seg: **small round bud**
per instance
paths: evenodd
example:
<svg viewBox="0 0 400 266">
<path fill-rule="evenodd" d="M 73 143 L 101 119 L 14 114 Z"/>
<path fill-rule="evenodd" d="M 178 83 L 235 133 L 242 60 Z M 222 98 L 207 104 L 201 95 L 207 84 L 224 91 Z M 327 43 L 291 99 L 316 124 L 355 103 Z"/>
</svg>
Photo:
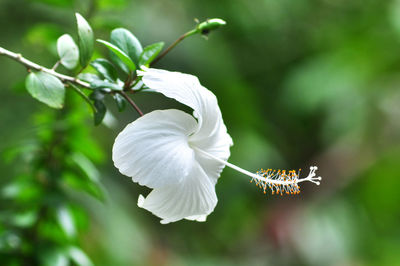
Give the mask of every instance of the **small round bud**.
<svg viewBox="0 0 400 266">
<path fill-rule="evenodd" d="M 214 19 L 209 19 L 199 24 L 198 23 L 197 29 L 203 34 L 207 34 L 212 30 L 219 28 L 221 26 L 226 25 L 226 23 L 224 20 L 217 18 L 212 18 Z"/>
</svg>

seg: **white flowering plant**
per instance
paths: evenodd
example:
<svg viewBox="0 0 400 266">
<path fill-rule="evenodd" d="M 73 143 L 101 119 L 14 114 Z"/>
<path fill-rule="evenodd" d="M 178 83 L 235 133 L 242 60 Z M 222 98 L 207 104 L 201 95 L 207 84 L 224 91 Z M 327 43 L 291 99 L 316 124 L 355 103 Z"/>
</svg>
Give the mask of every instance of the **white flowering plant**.
<svg viewBox="0 0 400 266">
<path fill-rule="evenodd" d="M 300 171 L 291 171 L 266 169 L 253 173 L 228 162 L 233 141 L 223 120 L 216 96 L 208 89 L 202 86 L 198 78 L 193 75 L 153 68 L 153 66 L 178 44 L 187 37 L 198 34 L 204 35 L 226 24 L 224 20 L 216 18 L 199 23 L 164 50 L 164 42 L 157 42 L 144 47 L 132 32 L 123 28 L 114 29 L 110 35 L 110 40 L 95 39 L 91 26 L 80 14 L 76 14 L 77 43 L 70 34 L 61 35 L 57 41 L 57 51 L 59 58 L 51 69 L 33 62 L 20 55 L 0 47 L 0 55 L 13 59 L 26 67 L 28 74 L 25 84 L 27 90 L 32 97 L 52 108 L 61 109 L 65 107 L 66 89 L 77 93 L 92 111 L 95 126 L 104 122 L 108 107 L 105 100 L 111 97 L 121 112 L 128 104 L 141 116 L 126 126 L 116 138 L 112 150 L 112 159 L 116 168 L 124 175 L 131 177 L 134 182 L 152 189 L 148 196 L 138 195 L 138 206 L 161 218 L 161 223 L 165 224 L 185 219 L 197 221 L 206 221 L 206 217 L 213 211 L 218 202 L 215 187 L 223 169 L 227 166 L 249 177 L 251 182 L 255 182 L 265 193 L 270 190 L 272 194 L 296 194 L 300 192 L 299 183 L 308 181 L 319 185 L 321 178 L 316 176 L 317 167 L 312 166 L 308 175 L 300 179 Z M 156 92 L 180 102 L 193 110 L 192 115 L 177 109 L 157 110 L 144 114 L 134 100 L 136 93 Z M 95 42 L 103 46 L 110 52 L 107 58 L 93 58 Z M 60 211 L 61 226 L 71 235 L 70 225 L 64 221 L 69 209 L 65 208 Z M 83 170 L 91 164 L 78 155 L 74 155 Z M 86 189 L 90 194 L 98 194 L 91 189 Z M 98 183 L 97 179 L 91 178 L 89 182 Z M 64 66 L 64 71 L 58 71 L 60 66 Z M 73 224 L 73 218 L 68 218 L 69 222 Z"/>
</svg>

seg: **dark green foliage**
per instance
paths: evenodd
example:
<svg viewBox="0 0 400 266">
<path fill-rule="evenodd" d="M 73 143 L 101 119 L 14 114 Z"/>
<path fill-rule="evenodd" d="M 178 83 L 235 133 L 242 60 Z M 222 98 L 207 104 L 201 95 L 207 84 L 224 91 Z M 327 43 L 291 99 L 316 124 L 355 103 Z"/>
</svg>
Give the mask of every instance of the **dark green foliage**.
<svg viewBox="0 0 400 266">
<path fill-rule="evenodd" d="M 78 32 L 78 41 L 79 53 L 80 63 L 82 67 L 86 67 L 88 64 L 92 56 L 94 48 L 94 38 L 93 31 L 89 24 L 88 23 L 80 14 L 76 13 L 77 26 Z"/>
<path fill-rule="evenodd" d="M 26 80 L 26 87 L 29 93 L 35 98 L 51 107 L 59 109 L 63 107 L 64 104 L 65 90 L 63 83 L 57 78 L 49 74 L 42 72 L 36 73 L 30 73 Z"/>
<path fill-rule="evenodd" d="M 113 96 L 117 106 L 118 111 L 122 112 L 125 108 L 126 106 L 126 102 L 125 98 L 122 98 L 124 97 L 117 93 L 115 94 L 113 95 L 115 96 Z"/>
<path fill-rule="evenodd" d="M 150 64 L 157 56 L 162 50 L 164 46 L 164 42 L 159 42 L 146 46 L 144 49 L 139 59 L 139 65 L 144 65 L 149 66 Z"/>
<path fill-rule="evenodd" d="M 94 104 L 96 110 L 94 114 L 94 123 L 95 125 L 99 125 L 103 120 L 107 110 L 107 108 L 104 102 L 105 95 L 99 90 L 95 90 L 94 92 L 89 95 L 90 99 L 93 100 Z"/>
<path fill-rule="evenodd" d="M 94 89 L 110 89 L 116 91 L 121 91 L 123 88 L 119 85 L 118 84 L 109 82 L 105 80 L 93 80 L 90 84 L 90 86 Z M 103 91 L 106 92 L 107 90 Z"/>
<path fill-rule="evenodd" d="M 92 161 L 99 162 L 99 154 L 93 157 L 90 150 L 99 151 L 98 146 L 89 140 L 89 129 L 80 125 L 87 120 L 87 112 L 82 109 L 82 103 L 78 96 L 68 94 L 67 107 L 62 111 L 51 112 L 44 110 L 34 116 L 35 123 L 38 127 L 38 132 L 30 137 L 35 146 L 27 148 L 21 147 L 15 155 L 15 159 L 21 158 L 25 165 L 19 169 L 19 175 L 12 179 L 10 183 L 2 188 L 0 193 L 1 201 L 8 206 L 0 210 L 0 223 L 2 227 L 0 231 L 0 254 L 2 265 L 39 265 L 65 265 L 60 262 L 74 261 L 78 265 L 93 265 L 79 246 L 80 242 L 78 236 L 87 226 L 87 215 L 71 193 L 76 189 L 102 199 L 103 195 L 98 172 Z M 85 183 L 84 187 L 77 185 Z"/>
<path fill-rule="evenodd" d="M 124 72 L 128 74 L 132 74 L 136 69 L 136 65 L 128 55 L 128 54 L 115 45 L 106 41 L 102 40 L 96 40 L 100 43 L 104 45 L 109 49 L 111 53 L 110 56 L 112 61 L 121 68 Z"/>
<path fill-rule="evenodd" d="M 139 58 L 143 50 L 143 49 L 139 41 L 129 30 L 122 28 L 117 28 L 112 31 L 110 37 L 110 42 L 120 49 L 133 61 L 135 65 L 139 65 Z"/>
<path fill-rule="evenodd" d="M 117 80 L 118 76 L 117 72 L 114 67 L 108 60 L 101 58 L 95 60 L 90 63 L 97 71 L 101 76 L 102 79 L 106 79 L 111 82 L 115 82 Z"/>
</svg>

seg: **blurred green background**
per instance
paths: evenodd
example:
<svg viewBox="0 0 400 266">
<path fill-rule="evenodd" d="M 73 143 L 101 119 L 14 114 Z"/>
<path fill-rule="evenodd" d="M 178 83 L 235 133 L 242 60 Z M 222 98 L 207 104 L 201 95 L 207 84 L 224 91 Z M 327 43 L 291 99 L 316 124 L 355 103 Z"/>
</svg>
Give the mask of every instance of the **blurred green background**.
<svg viewBox="0 0 400 266">
<path fill-rule="evenodd" d="M 74 12 L 82 13 L 91 24 L 97 37 L 108 39 L 109 32 L 116 27 L 125 27 L 132 31 L 144 45 L 160 41 L 170 45 L 179 35 L 195 27 L 194 17 L 203 20 L 217 16 L 227 21 L 226 26 L 210 35 L 208 41 L 199 36 L 189 37 L 154 67 L 194 74 L 199 77 L 201 83 L 217 95 L 227 128 L 234 141 L 229 161 L 254 172 L 260 168 L 306 169 L 317 164 L 323 180 L 319 187 L 306 182 L 300 195 L 283 197 L 264 194 L 245 177 L 229 169 L 224 170 L 216 187 L 219 203 L 205 223 L 183 221 L 161 226 L 158 218 L 136 206 L 138 194 L 150 191 L 119 174 L 112 164 L 111 149 L 114 138 L 125 125 L 138 117 L 130 108 L 122 114 L 111 108 L 115 121 L 109 126 L 94 127 L 87 107 L 79 105 L 82 125 L 99 147 L 90 149 L 106 193 L 104 203 L 80 194 L 72 196 L 90 213 L 79 242 L 95 265 L 400 265 L 400 122 L 400 0 L 356 0 L 279 0 L 159 1 L 97 0 L 0 0 L 0 46 L 22 54 L 29 59 L 49 67 L 56 61 L 55 42 L 63 33 L 70 33 L 76 40 Z M 7 159 L 8 151 L 14 147 L 27 145 L 41 123 L 36 114 L 49 115 L 57 112 L 32 99 L 24 89 L 25 68 L 15 62 L 0 56 L 0 149 L 3 155 L 0 165 L 1 176 L 0 185 L 7 184 L 24 166 L 22 161 Z M 169 108 L 183 108 L 178 103 L 155 94 L 139 93 L 133 97 L 144 112 Z M 100 45 L 96 45 L 97 53 L 105 51 Z"/>
</svg>

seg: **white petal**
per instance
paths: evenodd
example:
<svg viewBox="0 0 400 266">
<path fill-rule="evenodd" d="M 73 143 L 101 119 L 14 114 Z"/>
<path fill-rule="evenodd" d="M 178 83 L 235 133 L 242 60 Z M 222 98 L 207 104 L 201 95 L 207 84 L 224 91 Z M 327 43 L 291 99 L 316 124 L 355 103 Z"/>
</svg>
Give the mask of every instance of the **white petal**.
<svg viewBox="0 0 400 266">
<path fill-rule="evenodd" d="M 125 129 L 118 135 L 114 143 L 112 155 L 114 163 L 121 173 L 132 178 L 134 182 L 153 188 L 180 183 L 191 171 L 195 163 L 194 152 L 189 146 L 188 137 L 195 131 L 197 124 L 193 117 L 179 110 L 159 110 L 146 114 L 146 115 L 127 125 Z"/>
<path fill-rule="evenodd" d="M 194 110 L 194 114 L 198 120 L 198 127 L 195 133 L 189 137 L 189 144 L 224 160 L 229 159 L 230 153 L 229 148 L 233 143 L 231 138 L 228 133 L 223 121 L 216 97 L 213 93 L 201 85 L 196 77 L 192 75 L 149 68 L 145 68 L 145 71 L 138 71 L 138 74 L 142 76 L 142 80 L 146 86 L 152 90 L 163 94 L 168 97 L 173 98 L 182 103 L 189 106 Z M 215 184 L 224 166 L 214 160 L 196 153 L 196 159 L 198 160 L 208 176 L 209 176 Z"/>
<path fill-rule="evenodd" d="M 217 100 L 214 94 L 206 88 L 201 85 L 199 81 L 195 76 L 178 72 L 172 72 L 158 69 L 146 68 L 145 71 L 138 71 L 138 75 L 142 76 L 142 82 L 153 91 L 161 93 L 170 98 L 172 98 L 190 107 L 194 110 L 194 115 L 198 120 L 198 127 L 197 132 L 193 135 L 194 140 L 200 140 L 205 139 L 212 144 L 215 141 L 214 138 L 221 138 L 223 132 L 230 143 L 231 143 L 231 138 L 226 132 L 226 128 L 223 122 L 221 112 L 219 108 Z"/>
<path fill-rule="evenodd" d="M 205 221 L 207 215 L 213 211 L 217 203 L 217 199 L 214 185 L 197 162 L 193 167 L 190 173 L 182 182 L 177 184 L 155 189 L 145 198 L 140 195 L 138 201 L 138 206 L 151 212 L 155 215 L 163 219 L 160 222 L 164 224 L 177 221 L 182 219 L 186 219 L 200 221 Z"/>
<path fill-rule="evenodd" d="M 217 134 L 213 135 L 213 137 L 208 139 L 195 139 L 196 135 L 189 136 L 189 142 L 191 146 L 194 146 L 223 160 L 227 161 L 230 155 L 230 147 L 233 143 L 231 137 L 226 133 L 226 129 L 220 129 Z M 225 166 L 219 162 L 202 154 L 195 152 L 195 158 L 198 163 L 202 166 L 206 173 L 215 185 L 221 173 Z"/>
<path fill-rule="evenodd" d="M 190 220 L 201 222 L 205 222 L 207 217 L 207 215 L 193 215 L 195 216 L 191 216 L 185 217 L 185 219 Z"/>
</svg>

